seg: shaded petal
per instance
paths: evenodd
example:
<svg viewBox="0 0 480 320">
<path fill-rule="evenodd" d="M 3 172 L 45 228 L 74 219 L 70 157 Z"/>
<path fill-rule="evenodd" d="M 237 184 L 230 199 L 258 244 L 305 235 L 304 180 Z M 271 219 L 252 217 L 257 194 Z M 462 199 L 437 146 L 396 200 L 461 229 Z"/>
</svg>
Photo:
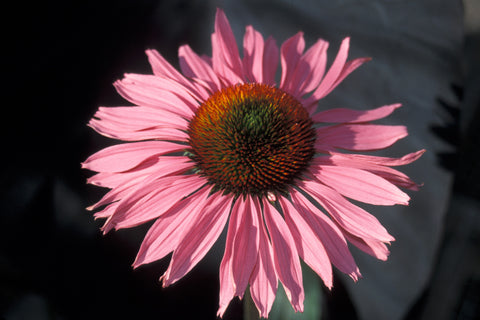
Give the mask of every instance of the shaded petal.
<svg viewBox="0 0 480 320">
<path fill-rule="evenodd" d="M 312 228 L 311 224 L 308 221 L 308 217 L 304 218 L 304 215 L 309 215 L 301 207 L 297 207 L 282 197 L 280 197 L 280 201 L 284 214 L 286 223 L 290 230 L 295 241 L 298 252 L 307 265 L 309 265 L 320 277 L 328 288 L 331 289 L 333 282 L 333 276 L 331 262 L 320 238 Z"/>
<path fill-rule="evenodd" d="M 261 210 L 259 202 L 251 199 L 248 195 L 245 200 L 241 199 L 236 200 L 239 204 L 238 209 L 241 214 L 241 218 L 238 225 L 233 243 L 232 273 L 235 285 L 235 295 L 241 297 L 242 297 L 247 287 L 250 276 L 257 260 L 259 248 L 259 226 L 258 215 Z"/>
<path fill-rule="evenodd" d="M 356 282 L 361 275 L 361 274 L 348 248 L 347 243 L 341 230 L 322 212 L 317 208 L 299 192 L 295 190 L 292 190 L 292 199 L 296 208 L 298 208 L 299 212 L 304 212 L 303 216 L 316 235 L 320 237 L 322 243 L 327 252 L 331 262 L 336 267 L 342 272 L 349 275 Z"/>
<path fill-rule="evenodd" d="M 314 45 L 310 47 L 302 57 L 295 72 L 295 77 L 290 81 L 290 85 L 295 96 L 299 96 L 300 97 L 317 88 L 324 75 L 327 59 L 327 51 L 329 43 L 321 39 L 319 39 Z"/>
<path fill-rule="evenodd" d="M 313 165 L 310 168 L 312 174 L 320 181 L 343 195 L 352 199 L 371 204 L 378 205 L 393 205 L 397 204 L 408 205 L 409 196 L 394 185 L 386 180 L 370 172 L 354 168 L 326 165 Z"/>
<path fill-rule="evenodd" d="M 218 77 L 213 70 L 211 66 L 203 59 L 196 54 L 188 45 L 184 45 L 179 48 L 179 59 L 180 67 L 182 71 L 186 76 L 200 79 L 205 83 L 212 93 L 221 89 L 222 85 Z"/>
<path fill-rule="evenodd" d="M 131 169 L 150 158 L 184 150 L 186 146 L 170 142 L 162 141 L 143 141 L 116 145 L 105 148 L 92 155 L 82 163 L 82 167 L 93 171 L 102 172 L 121 172 Z"/>
<path fill-rule="evenodd" d="M 312 118 L 313 122 L 326 123 L 352 123 L 367 122 L 377 120 L 389 116 L 393 111 L 401 106 L 401 104 L 393 104 L 384 106 L 374 109 L 365 111 L 342 108 L 331 109 L 315 114 Z"/>
<path fill-rule="evenodd" d="M 298 63 L 305 47 L 305 42 L 303 36 L 303 32 L 298 32 L 298 33 L 285 41 L 282 45 L 280 50 L 281 52 L 281 59 L 282 73 L 281 77 L 280 88 L 285 90 L 285 91 L 289 92 L 289 88 L 285 86 L 289 85 L 289 80 L 293 75 L 296 69 Z"/>
<path fill-rule="evenodd" d="M 279 278 L 283 285 L 287 296 L 292 306 L 296 312 L 303 312 L 304 293 L 302 281 L 302 273 L 295 242 L 285 222 L 279 213 L 271 205 L 267 200 L 263 200 L 264 210 L 264 216 L 267 228 L 271 238 L 273 248 L 275 268 Z"/>
<path fill-rule="evenodd" d="M 337 148 L 356 151 L 360 151 L 379 150 L 391 146 L 397 141 L 409 135 L 405 126 L 391 126 L 383 125 L 361 124 L 343 124 L 345 125 L 340 125 L 324 127 L 317 129 L 317 138 L 315 146 L 318 150 L 331 150 L 332 148 Z"/>
<path fill-rule="evenodd" d="M 260 230 L 259 235 L 259 251 L 254 270 L 252 272 L 250 280 L 250 290 L 251 296 L 259 312 L 261 317 L 267 318 L 273 304 L 278 287 L 278 277 L 275 269 L 273 257 L 273 249 L 270 243 L 263 221 L 263 217 L 260 211 L 257 211 L 258 219 L 260 222 L 259 226 Z"/>
<path fill-rule="evenodd" d="M 375 217 L 359 207 L 351 203 L 336 192 L 336 191 L 329 188 L 316 182 L 307 180 L 298 185 L 307 192 L 323 207 L 324 207 L 331 216 L 338 224 L 341 228 L 354 235 L 362 238 L 373 239 L 386 242 L 395 240 L 380 223 Z"/>
<path fill-rule="evenodd" d="M 176 248 L 185 236 L 185 231 L 192 229 L 196 216 L 201 214 L 205 207 L 208 201 L 208 195 L 212 187 L 206 187 L 185 199 L 179 202 L 164 214 L 158 218 L 149 230 L 142 243 L 134 263 L 132 264 L 135 268 L 143 264 L 146 264 L 161 259 Z"/>
<path fill-rule="evenodd" d="M 388 259 L 390 252 L 388 248 L 384 242 L 372 239 L 360 238 L 355 236 L 348 233 L 344 233 L 347 240 L 359 249 L 368 254 L 380 260 L 385 261 Z"/>
<path fill-rule="evenodd" d="M 229 23 L 224 13 L 221 9 L 217 9 L 215 21 L 215 31 L 212 35 L 212 62 L 214 71 L 219 74 L 229 81 L 232 85 L 243 81 L 243 68 L 238 49 L 237 44 Z"/>
<path fill-rule="evenodd" d="M 231 196 L 225 196 L 215 192 L 210 198 L 210 202 L 191 224 L 191 229 L 185 231 L 183 240 L 179 244 L 173 253 L 171 262 L 165 273 L 161 278 L 164 287 L 172 284 L 181 278 L 193 268 L 205 255 L 209 251 L 211 247 L 218 238 L 226 223 L 231 207 L 233 199 Z"/>
<path fill-rule="evenodd" d="M 279 57 L 279 50 L 276 44 L 276 40 L 271 37 L 268 37 L 265 43 L 263 58 L 263 83 L 270 85 L 275 85 L 276 81 L 275 82 L 276 72 L 278 67 Z"/>
<path fill-rule="evenodd" d="M 264 72 L 263 69 L 264 45 L 264 41 L 262 35 L 251 26 L 247 26 L 243 42 L 244 51 L 243 64 L 244 69 L 246 77 L 252 82 L 263 83 Z"/>
</svg>

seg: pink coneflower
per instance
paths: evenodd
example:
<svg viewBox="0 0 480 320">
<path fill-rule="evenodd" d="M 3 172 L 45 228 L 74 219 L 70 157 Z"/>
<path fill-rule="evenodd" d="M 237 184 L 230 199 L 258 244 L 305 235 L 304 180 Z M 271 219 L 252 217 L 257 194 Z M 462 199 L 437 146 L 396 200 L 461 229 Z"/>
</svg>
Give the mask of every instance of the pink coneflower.
<svg viewBox="0 0 480 320">
<path fill-rule="evenodd" d="M 217 10 L 212 43 L 212 57 L 198 56 L 187 44 L 179 49 L 181 73 L 176 70 L 155 50 L 146 51 L 155 75 L 127 74 L 124 79 L 115 83 L 116 91 L 135 106 L 99 109 L 89 125 L 102 135 L 128 142 L 103 149 L 88 158 L 82 166 L 98 173 L 89 179 L 88 183 L 112 189 L 92 209 L 102 208 L 94 217 L 107 218 L 102 231 L 132 227 L 155 220 L 145 237 L 134 263 L 135 267 L 158 260 L 173 252 L 169 267 L 161 278 L 164 286 L 171 285 L 191 270 L 205 256 L 226 226 L 227 232 L 224 255 L 220 265 L 220 297 L 218 315 L 223 315 L 232 298 L 242 297 L 249 284 L 251 296 L 262 317 L 267 317 L 273 303 L 280 280 L 295 311 L 303 311 L 304 295 L 299 257 L 318 274 L 328 289 L 332 287 L 332 264 L 355 280 L 361 275 L 348 247 L 348 242 L 380 260 L 386 260 L 389 253 L 386 244 L 394 240 L 377 219 L 347 199 L 378 205 L 408 204 L 409 196 L 397 187 L 416 190 L 418 186 L 405 175 L 390 167 L 408 164 L 419 158 L 423 150 L 398 158 L 390 158 L 342 152 L 338 150 L 367 151 L 386 148 L 407 135 L 406 127 L 370 124 L 374 120 L 388 116 L 401 105 L 394 104 L 366 111 L 332 109 L 316 113 L 317 102 L 330 92 L 350 73 L 368 59 L 362 58 L 347 61 L 349 38 L 344 39 L 330 68 L 326 71 L 328 42 L 320 39 L 304 53 L 305 42 L 301 32 L 286 40 L 279 50 L 273 38 L 264 40 L 260 33 L 248 25 L 243 42 L 243 59 L 239 53 L 230 25 L 223 11 Z M 280 58 L 282 71 L 279 83 L 274 80 Z"/>
</svg>

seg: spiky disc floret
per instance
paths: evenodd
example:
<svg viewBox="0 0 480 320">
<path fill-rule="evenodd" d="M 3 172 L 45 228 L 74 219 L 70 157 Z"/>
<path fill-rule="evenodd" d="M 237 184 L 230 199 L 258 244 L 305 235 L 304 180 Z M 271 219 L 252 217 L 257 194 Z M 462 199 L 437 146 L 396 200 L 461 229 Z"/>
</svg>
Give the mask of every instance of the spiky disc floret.
<svg viewBox="0 0 480 320">
<path fill-rule="evenodd" d="M 299 101 L 287 93 L 277 88 L 263 84 L 243 84 L 229 87 L 217 92 L 201 105 L 191 122 L 188 129 L 192 158 L 196 163 L 199 170 L 217 189 L 236 194 L 247 194 L 263 196 L 270 192 L 282 192 L 297 178 L 308 165 L 314 154 L 315 131 L 312 127 L 313 123 L 308 114 Z"/>
</svg>

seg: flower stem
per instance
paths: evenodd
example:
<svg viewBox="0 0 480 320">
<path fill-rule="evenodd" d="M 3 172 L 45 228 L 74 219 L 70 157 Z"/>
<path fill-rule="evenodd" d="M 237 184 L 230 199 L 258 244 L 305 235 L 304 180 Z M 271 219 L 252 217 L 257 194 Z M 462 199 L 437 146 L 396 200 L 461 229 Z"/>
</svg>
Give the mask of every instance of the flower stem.
<svg viewBox="0 0 480 320">
<path fill-rule="evenodd" d="M 259 315 L 255 305 L 250 294 L 250 291 L 248 287 L 247 289 L 244 296 L 243 302 L 244 310 L 243 315 L 244 313 L 243 319 L 246 320 L 257 320 L 259 319 Z"/>
</svg>

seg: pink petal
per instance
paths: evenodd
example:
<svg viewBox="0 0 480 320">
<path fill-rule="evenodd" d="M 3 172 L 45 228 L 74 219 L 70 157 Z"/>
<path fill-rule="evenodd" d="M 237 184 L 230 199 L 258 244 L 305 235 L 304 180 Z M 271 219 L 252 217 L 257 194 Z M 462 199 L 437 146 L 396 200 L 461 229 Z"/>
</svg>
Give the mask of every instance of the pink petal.
<svg viewBox="0 0 480 320">
<path fill-rule="evenodd" d="M 151 158 L 133 169 L 125 172 L 114 173 L 108 172 L 102 172 L 90 177 L 86 182 L 100 187 L 115 188 L 128 183 L 132 180 L 139 178 L 144 179 L 144 177 L 155 174 L 159 177 L 185 171 L 192 167 L 193 165 L 188 157 L 182 156 L 167 156 L 161 157 Z"/>
<path fill-rule="evenodd" d="M 359 238 L 355 236 L 345 232 L 345 236 L 348 241 L 364 252 L 380 260 L 385 261 L 388 259 L 390 252 L 385 243 L 373 239 Z"/>
<path fill-rule="evenodd" d="M 401 104 L 393 104 L 384 106 L 374 109 L 365 111 L 349 109 L 343 108 L 331 109 L 315 114 L 312 118 L 313 122 L 328 123 L 355 123 L 372 121 L 380 119 L 389 116 L 393 111 L 401 106 Z"/>
<path fill-rule="evenodd" d="M 218 238 L 226 223 L 231 207 L 233 199 L 231 196 L 225 196 L 215 192 L 210 198 L 210 202 L 205 209 L 197 217 L 196 221 L 192 222 L 189 231 L 185 230 L 184 238 L 179 244 L 173 253 L 171 262 L 165 274 L 161 277 L 164 287 L 172 284 L 181 278 L 193 268 L 205 255 Z"/>
<path fill-rule="evenodd" d="M 373 156 L 367 155 L 351 154 L 331 153 L 335 158 L 339 157 L 351 160 L 352 163 L 357 162 L 363 162 L 370 163 L 378 165 L 387 166 L 400 166 L 409 164 L 419 159 L 423 154 L 426 150 L 423 149 L 416 152 L 410 153 L 400 158 L 394 158 Z"/>
<path fill-rule="evenodd" d="M 215 21 L 215 32 L 212 36 L 212 61 L 215 72 L 223 76 L 223 77 L 231 82 L 232 85 L 242 81 L 243 69 L 236 41 L 228 21 L 224 13 L 221 9 L 217 9 Z"/>
<path fill-rule="evenodd" d="M 310 168 L 313 175 L 320 181 L 343 195 L 352 199 L 371 204 L 378 205 L 393 205 L 397 204 L 408 205 L 409 196 L 394 185 L 386 180 L 370 172 L 354 168 L 323 165 L 317 165 Z"/>
<path fill-rule="evenodd" d="M 82 167 L 93 171 L 102 172 L 121 172 L 131 169 L 152 157 L 163 155 L 184 150 L 186 146 L 164 141 L 144 141 L 142 142 L 121 144 L 108 147 L 92 155 L 82 163 Z"/>
<path fill-rule="evenodd" d="M 283 285 L 288 298 L 293 307 L 296 312 L 303 312 L 304 293 L 302 281 L 302 273 L 295 242 L 285 222 L 278 212 L 272 206 L 267 200 L 263 200 L 264 210 L 264 216 L 268 231 L 270 235 L 273 247 L 275 268 L 279 278 Z"/>
<path fill-rule="evenodd" d="M 318 157 L 313 161 L 317 164 L 335 165 L 345 167 L 350 167 L 365 170 L 383 178 L 397 186 L 413 190 L 418 190 L 419 185 L 414 182 L 406 175 L 399 171 L 383 165 L 377 164 L 363 159 L 367 156 L 358 155 L 359 159 L 355 159 L 355 155 L 344 156 L 339 153 L 331 153 L 331 156 L 323 157 Z"/>
<path fill-rule="evenodd" d="M 164 78 L 152 75 L 132 74 L 125 74 L 125 77 L 122 81 L 129 84 L 139 86 L 145 89 L 150 90 L 159 94 L 163 92 L 172 93 L 176 96 L 180 98 L 189 108 L 195 112 L 199 105 L 199 103 L 202 99 L 187 87 L 176 81 L 168 78 Z"/>
<path fill-rule="evenodd" d="M 205 179 L 195 175 L 185 175 L 181 176 L 169 176 L 153 181 L 145 181 L 141 187 L 133 191 L 127 196 L 120 201 L 114 215 L 113 214 L 105 224 L 105 229 L 110 230 L 112 227 L 117 229 L 133 227 L 159 217 L 181 200 L 199 188 L 206 183 Z"/>
<path fill-rule="evenodd" d="M 153 139 L 188 141 L 188 136 L 184 131 L 189 126 L 186 120 L 164 110 L 157 109 L 146 107 L 122 107 L 110 108 L 100 107 L 94 116 L 89 122 L 89 126 L 105 136 L 117 139 L 129 141 L 135 141 Z"/>
<path fill-rule="evenodd" d="M 362 238 L 373 239 L 386 242 L 395 240 L 380 223 L 376 218 L 364 210 L 353 204 L 341 196 L 334 190 L 314 181 L 309 181 L 305 180 L 298 186 L 306 191 L 321 205 L 325 208 L 333 219 L 345 230 L 354 235 Z"/>
<path fill-rule="evenodd" d="M 247 287 L 250 276 L 257 260 L 259 248 L 259 225 L 258 216 L 261 211 L 259 201 L 252 200 L 250 196 L 247 196 L 245 201 L 240 198 L 236 200 L 240 203 L 237 210 L 241 212 L 241 218 L 236 231 L 233 246 L 232 273 L 236 289 L 235 294 L 241 298 Z"/>
<path fill-rule="evenodd" d="M 175 94 L 167 90 L 141 85 L 126 79 L 114 82 L 114 85 L 118 93 L 124 98 L 134 104 L 139 105 L 143 105 L 155 108 L 165 109 L 178 115 L 186 119 L 190 119 L 194 115 L 193 106 Z"/>
<path fill-rule="evenodd" d="M 202 189 L 185 199 L 179 202 L 175 205 L 163 215 L 158 218 L 149 230 L 143 241 L 133 265 L 135 268 L 143 264 L 146 264 L 161 259 L 176 248 L 185 236 L 185 231 L 193 228 L 192 222 L 196 221 L 196 217 L 204 210 L 208 200 L 208 195 L 211 190 L 211 186 Z"/>
<path fill-rule="evenodd" d="M 123 173 L 108 173 L 102 172 L 90 178 L 87 182 L 100 186 L 112 188 L 101 200 L 94 205 L 86 209 L 92 210 L 104 205 L 120 200 L 135 190 L 142 187 L 143 183 L 146 179 L 156 179 L 175 174 L 180 174 L 192 168 L 192 163 L 188 162 L 189 159 L 185 157 L 162 157 L 159 159 L 155 159 L 157 163 L 154 165 L 150 165 L 144 169 L 142 167 L 145 163 L 138 167 L 134 170 Z"/>
<path fill-rule="evenodd" d="M 307 265 L 309 265 L 322 279 L 327 287 L 331 289 L 333 282 L 333 274 L 330 260 L 322 242 L 319 236 L 315 232 L 307 221 L 303 216 L 308 214 L 300 207 L 298 208 L 293 206 L 291 202 L 280 196 L 280 203 L 284 212 L 285 220 L 290 230 L 295 241 L 298 252 Z"/>
<path fill-rule="evenodd" d="M 318 150 L 331 150 L 331 147 L 357 151 L 379 150 L 390 146 L 400 139 L 404 138 L 408 135 L 406 127 L 402 126 L 373 125 L 369 124 L 346 124 L 344 125 L 340 125 L 324 127 L 317 129 L 317 138 L 315 146 Z"/>
<path fill-rule="evenodd" d="M 322 81 L 316 90 L 312 94 L 311 99 L 317 101 L 323 97 L 330 92 L 334 84 L 342 72 L 346 62 L 348 54 L 350 40 L 349 36 L 342 41 L 342 42 L 339 50 L 335 59 L 327 73 Z"/>
<path fill-rule="evenodd" d="M 276 72 L 278 67 L 279 57 L 279 50 L 275 40 L 271 37 L 268 37 L 265 43 L 263 58 L 263 83 L 274 86 L 275 82 Z"/>
<path fill-rule="evenodd" d="M 256 263 L 251 275 L 250 282 L 250 290 L 251 296 L 259 312 L 261 317 L 267 318 L 274 301 L 278 286 L 278 277 L 276 273 L 273 258 L 273 249 L 270 243 L 263 221 L 263 217 L 260 211 L 257 211 L 258 219 L 260 222 L 259 229 L 260 227 L 259 240 L 259 251 Z"/>
<path fill-rule="evenodd" d="M 165 77 L 172 79 L 176 81 L 181 84 L 200 97 L 204 100 L 208 100 L 209 94 L 206 89 L 202 86 L 188 80 L 169 63 L 163 57 L 158 51 L 154 50 L 146 50 L 146 52 L 154 74 L 158 76 Z"/>
<path fill-rule="evenodd" d="M 246 76 L 249 80 L 251 82 L 263 83 L 263 78 L 264 74 L 263 69 L 264 41 L 262 35 L 251 26 L 248 26 L 247 25 L 243 43 L 244 51 L 243 65 L 245 72 Z"/>
<path fill-rule="evenodd" d="M 303 212 L 303 217 L 318 237 L 320 237 L 322 243 L 327 252 L 331 262 L 335 266 L 342 272 L 349 275 L 356 282 L 361 275 L 361 274 L 349 250 L 345 239 L 341 230 L 324 214 L 302 195 L 297 190 L 292 190 L 292 199 L 296 208 L 298 208 L 299 212 Z"/>
<path fill-rule="evenodd" d="M 211 92 L 214 92 L 220 90 L 222 86 L 220 81 L 210 65 L 206 62 L 193 51 L 188 45 L 184 45 L 179 48 L 179 59 L 180 67 L 183 73 L 188 77 L 197 78 L 203 81 L 207 85 Z"/>
<path fill-rule="evenodd" d="M 234 241 L 243 216 L 240 207 L 242 202 L 237 200 L 233 206 L 228 225 L 227 238 L 226 238 L 224 254 L 221 262 L 219 271 L 220 281 L 220 289 L 219 308 L 217 312 L 217 316 L 222 317 L 231 300 L 235 295 L 235 285 L 232 273 L 233 253 Z"/>
<path fill-rule="evenodd" d="M 294 95 L 300 97 L 314 90 L 319 84 L 323 77 L 325 70 L 327 59 L 327 54 L 326 54 L 329 44 L 320 38 L 313 46 L 309 48 L 305 54 L 301 58 L 301 63 L 299 63 L 295 72 L 295 78 L 290 81 Z"/>
<path fill-rule="evenodd" d="M 281 77 L 280 88 L 288 91 L 289 88 L 285 87 L 289 84 L 289 79 L 293 76 L 294 72 L 302 54 L 305 46 L 305 42 L 303 36 L 303 32 L 300 32 L 288 39 L 282 44 L 281 49 L 281 59 L 282 73 Z"/>
</svg>

